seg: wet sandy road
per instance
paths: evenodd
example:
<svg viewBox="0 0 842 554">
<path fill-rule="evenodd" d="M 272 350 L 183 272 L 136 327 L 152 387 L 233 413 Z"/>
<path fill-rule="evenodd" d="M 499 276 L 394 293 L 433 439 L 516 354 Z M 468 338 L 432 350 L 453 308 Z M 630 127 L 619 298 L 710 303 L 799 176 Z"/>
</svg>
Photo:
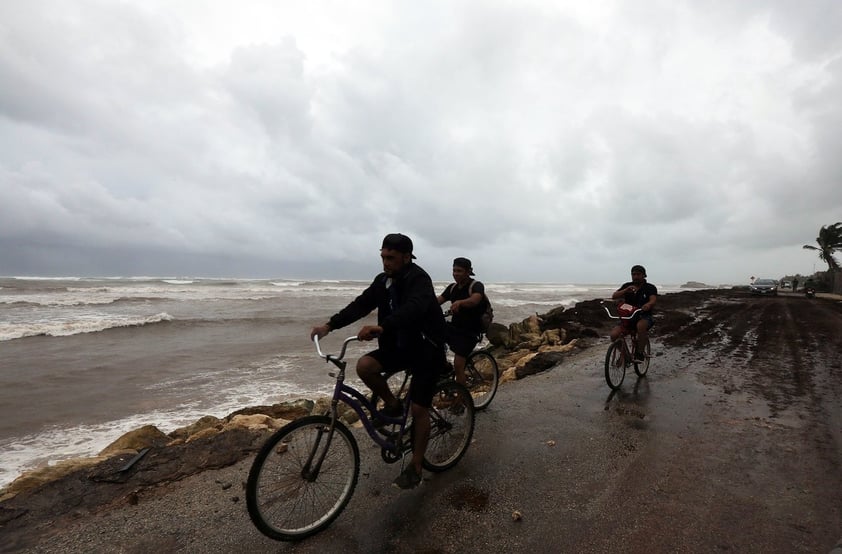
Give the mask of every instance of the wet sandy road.
<svg viewBox="0 0 842 554">
<path fill-rule="evenodd" d="M 842 310 L 838 302 L 787 297 L 753 299 L 736 293 L 713 297 L 705 305 L 664 297 L 649 377 L 640 380 L 628 375 L 620 393 L 610 395 L 602 375 L 603 345 L 582 351 L 549 372 L 504 385 L 488 411 L 478 415 L 475 442 L 458 467 L 429 478 L 415 491 L 401 492 L 388 486 L 400 467 L 384 465 L 365 437 L 360 437 L 363 465 L 358 489 L 344 514 L 324 533 L 297 544 L 276 543 L 261 536 L 249 523 L 239 488 L 250 460 L 219 471 L 209 471 L 160 489 L 140 493 L 137 504 L 114 506 L 55 531 L 43 531 L 43 540 L 30 551 L 48 552 L 73 551 L 138 552 L 150 550 L 220 552 L 656 552 L 828 552 L 842 535 L 841 365 Z M 523 514 L 520 522 L 512 519 L 515 510 Z"/>
<path fill-rule="evenodd" d="M 427 491 L 400 495 L 384 494 L 390 507 L 387 518 L 370 524 L 363 513 L 338 523 L 335 532 L 353 551 L 432 552 L 525 551 L 544 552 L 827 552 L 842 535 L 842 439 L 840 432 L 842 373 L 842 311 L 838 302 L 811 302 L 800 297 L 754 298 L 737 293 L 711 299 L 701 308 L 667 297 L 657 335 L 656 356 L 646 380 L 629 376 L 618 394 L 610 394 L 602 378 L 603 348 L 594 346 L 548 373 L 505 386 L 489 412 L 478 415 L 477 440 L 459 467 L 426 483 Z M 334 544 L 327 534 L 292 550 L 312 553 Z M 388 479 L 389 473 L 363 485 L 379 503 L 380 479 Z M 524 517 L 516 523 L 511 516 L 516 509 Z"/>
</svg>

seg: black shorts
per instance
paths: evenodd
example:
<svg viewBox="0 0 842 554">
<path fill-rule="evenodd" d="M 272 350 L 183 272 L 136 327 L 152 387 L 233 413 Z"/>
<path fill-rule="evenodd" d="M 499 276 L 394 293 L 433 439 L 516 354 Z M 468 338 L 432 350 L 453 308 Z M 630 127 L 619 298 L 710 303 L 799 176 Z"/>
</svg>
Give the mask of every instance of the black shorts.
<svg viewBox="0 0 842 554">
<path fill-rule="evenodd" d="M 638 321 L 642 319 L 646 320 L 648 324 L 648 328 L 651 329 L 654 325 L 654 320 L 651 311 L 647 312 L 640 312 L 634 316 L 631 320 L 628 320 L 628 325 L 635 328 Z"/>
<path fill-rule="evenodd" d="M 425 342 L 423 346 L 410 353 L 379 349 L 370 352 L 366 354 L 379 362 L 387 376 L 402 371 L 410 371 L 412 378 L 409 391 L 410 398 L 412 402 L 426 408 L 430 408 L 437 383 L 445 365 L 445 353 L 443 347 L 437 346 L 430 342 Z"/>
<path fill-rule="evenodd" d="M 478 343 L 481 337 L 479 333 L 464 330 L 457 328 L 450 324 L 447 329 L 447 341 L 450 350 L 456 354 L 461 356 L 466 357 L 471 353 Z"/>
</svg>

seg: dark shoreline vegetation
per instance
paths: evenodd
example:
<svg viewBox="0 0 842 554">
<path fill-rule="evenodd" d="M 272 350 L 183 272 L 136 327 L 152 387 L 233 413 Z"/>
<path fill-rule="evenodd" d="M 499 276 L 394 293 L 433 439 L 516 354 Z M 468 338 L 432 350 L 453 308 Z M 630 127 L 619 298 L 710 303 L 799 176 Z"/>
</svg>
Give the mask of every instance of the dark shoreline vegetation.
<svg viewBox="0 0 842 554">
<path fill-rule="evenodd" d="M 0 502 L 72 476 L 93 481 L 130 482 L 142 486 L 177 480 L 206 469 L 225 467 L 252 453 L 265 435 L 289 421 L 313 412 L 321 412 L 327 409 L 328 397 L 316 399 L 302 399 L 266 406 L 245 407 L 222 418 L 205 416 L 188 426 L 164 433 L 151 424 L 126 433 L 93 457 L 75 458 L 25 472 L 9 485 L 0 490 Z M 572 352 L 602 343 L 612 323 L 606 316 L 600 298 L 581 302 L 570 308 L 559 307 L 508 325 L 493 324 L 488 334 L 491 345 L 487 348 L 498 359 L 502 383 L 542 372 L 561 364 Z M 727 295 L 739 290 L 735 288 L 680 291 L 659 297 L 656 315 L 656 327 L 659 340 L 665 340 L 671 332 L 692 320 L 692 309 L 717 296 Z M 357 414 L 346 409 L 342 414 L 343 420 L 352 425 Z"/>
</svg>

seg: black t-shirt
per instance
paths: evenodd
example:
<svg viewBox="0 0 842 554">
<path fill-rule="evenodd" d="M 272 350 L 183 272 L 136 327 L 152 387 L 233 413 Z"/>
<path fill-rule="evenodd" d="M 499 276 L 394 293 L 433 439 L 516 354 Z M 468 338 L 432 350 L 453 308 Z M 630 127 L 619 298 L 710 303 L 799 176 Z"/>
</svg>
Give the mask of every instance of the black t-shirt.
<svg viewBox="0 0 842 554">
<path fill-rule="evenodd" d="M 481 317 L 485 310 L 486 297 L 483 283 L 472 279 L 462 287 L 458 287 L 456 283 L 452 283 L 442 292 L 441 297 L 446 301 L 453 302 L 469 298 L 473 293 L 477 293 L 481 294 L 483 298 L 481 302 L 475 306 L 469 308 L 461 307 L 458 313 L 453 313 L 451 321 L 453 326 L 460 330 L 469 331 L 472 333 L 480 333 L 482 329 L 481 324 Z"/>
<path fill-rule="evenodd" d="M 646 304 L 651 296 L 657 296 L 658 292 L 656 286 L 646 281 L 642 286 L 639 287 L 635 293 L 625 293 L 624 298 L 625 302 L 639 308 Z M 619 291 L 635 284 L 634 282 L 626 282 L 617 289 Z"/>
</svg>

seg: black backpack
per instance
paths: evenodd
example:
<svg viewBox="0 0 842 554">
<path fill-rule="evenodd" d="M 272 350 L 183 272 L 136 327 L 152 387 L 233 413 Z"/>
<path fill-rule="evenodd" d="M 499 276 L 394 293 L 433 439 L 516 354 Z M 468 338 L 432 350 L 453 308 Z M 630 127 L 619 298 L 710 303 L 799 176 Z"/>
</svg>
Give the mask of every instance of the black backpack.
<svg viewBox="0 0 842 554">
<path fill-rule="evenodd" d="M 493 320 L 493 309 L 489 300 L 487 294 L 483 293 L 483 299 L 479 307 L 484 307 L 480 320 L 481 331 L 486 334 Z M 472 290 L 473 284 L 477 281 L 473 280 L 469 287 L 469 296 L 472 296 Z"/>
</svg>

